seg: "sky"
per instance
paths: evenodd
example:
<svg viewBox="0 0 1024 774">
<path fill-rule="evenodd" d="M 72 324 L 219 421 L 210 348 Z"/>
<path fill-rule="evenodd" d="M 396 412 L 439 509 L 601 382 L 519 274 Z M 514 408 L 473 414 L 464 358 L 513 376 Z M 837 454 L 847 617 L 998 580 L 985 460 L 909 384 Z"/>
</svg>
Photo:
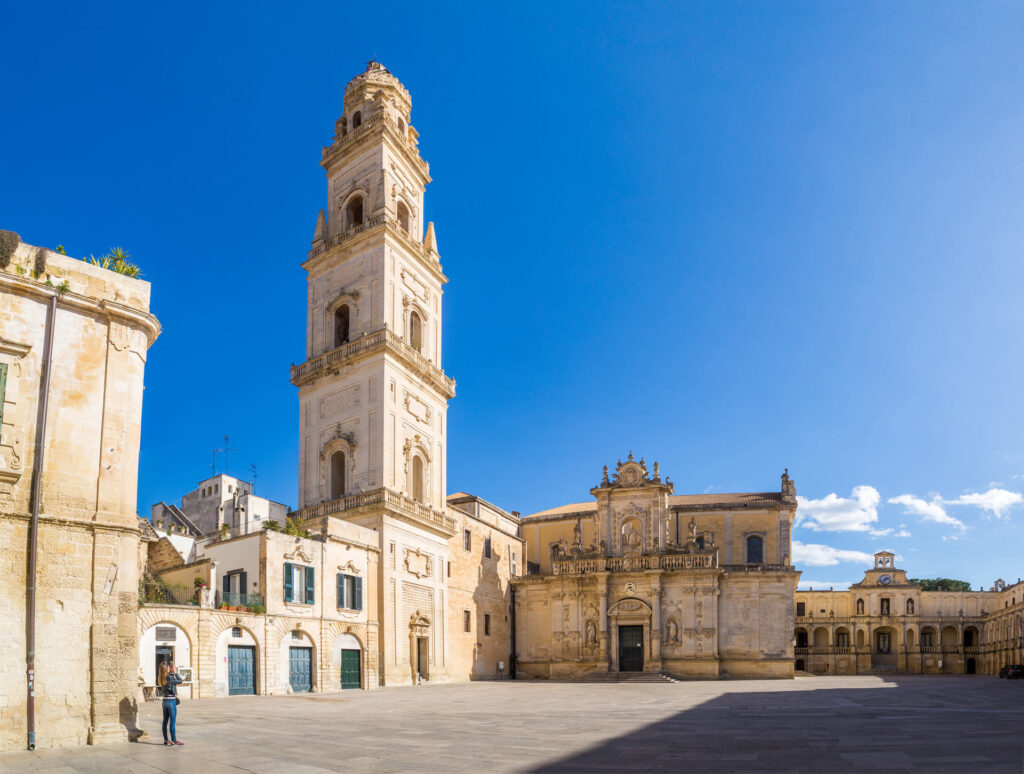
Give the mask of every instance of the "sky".
<svg viewBox="0 0 1024 774">
<path fill-rule="evenodd" d="M 302 266 L 326 192 L 319 149 L 330 142 L 346 84 L 373 57 L 383 62 L 413 94 L 412 120 L 433 177 L 425 202 L 446 273 L 443 368 L 458 384 L 449 409 L 448 484 L 524 514 L 588 498 L 602 471 L 630 452 L 661 464 L 679 493 L 776 490 L 787 467 L 801 496 L 792 550 L 804 584 L 839 585 L 859 580 L 874 551 L 892 550 L 911 577 L 955 577 L 979 586 L 1023 576 L 1024 398 L 1024 216 L 1024 6 L 1011 3 L 388 3 L 124 3 L 43 2 L 7 5 L 0 79 L 6 103 L 0 128 L 0 227 L 78 258 L 122 245 L 142 268 L 163 330 L 147 361 L 138 505 L 144 515 L 157 500 L 176 501 L 215 469 L 255 480 L 256 493 L 297 505 L 298 402 L 288 365 L 304 360 L 305 280 Z"/>
</svg>

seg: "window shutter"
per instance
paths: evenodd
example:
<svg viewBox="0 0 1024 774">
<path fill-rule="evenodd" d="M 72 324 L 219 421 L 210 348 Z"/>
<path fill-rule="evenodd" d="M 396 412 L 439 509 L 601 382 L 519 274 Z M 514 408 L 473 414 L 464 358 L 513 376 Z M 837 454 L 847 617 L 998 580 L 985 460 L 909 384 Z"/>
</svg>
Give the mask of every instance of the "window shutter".
<svg viewBox="0 0 1024 774">
<path fill-rule="evenodd" d="M 284 563 L 284 599 L 287 603 L 293 601 L 293 571 L 291 563 Z"/>
<path fill-rule="evenodd" d="M 363 609 L 362 594 L 362 578 L 358 576 L 354 578 L 354 600 L 353 609 L 361 611 Z"/>
<path fill-rule="evenodd" d="M 3 414 L 5 394 L 8 365 L 6 364 L 0 364 L 0 427 L 2 427 Z"/>
<path fill-rule="evenodd" d="M 225 593 L 230 593 L 230 574 L 224 574 L 222 580 L 222 591 Z"/>
<path fill-rule="evenodd" d="M 240 573 L 239 588 L 239 594 L 242 595 L 242 604 L 247 604 L 246 597 L 248 593 L 247 578 L 247 574 L 244 570 Z"/>
<path fill-rule="evenodd" d="M 345 592 L 345 576 L 341 573 L 337 573 L 337 607 L 340 609 L 346 607 Z"/>
<path fill-rule="evenodd" d="M 315 586 L 315 568 L 311 566 L 307 566 L 305 569 L 305 593 L 306 591 L 304 602 L 307 604 L 314 604 Z"/>
</svg>

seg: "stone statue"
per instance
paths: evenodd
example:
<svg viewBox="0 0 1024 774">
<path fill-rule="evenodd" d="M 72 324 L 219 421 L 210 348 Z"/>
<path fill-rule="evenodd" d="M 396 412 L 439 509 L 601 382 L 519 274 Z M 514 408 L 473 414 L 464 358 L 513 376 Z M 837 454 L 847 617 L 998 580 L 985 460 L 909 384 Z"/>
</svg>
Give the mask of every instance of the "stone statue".
<svg viewBox="0 0 1024 774">
<path fill-rule="evenodd" d="M 678 643 L 678 626 L 674 619 L 669 619 L 667 627 L 667 636 L 666 643 Z"/>
<path fill-rule="evenodd" d="M 596 626 L 593 620 L 589 620 L 586 622 L 585 633 L 585 643 L 588 645 L 596 645 L 597 643 Z"/>
</svg>

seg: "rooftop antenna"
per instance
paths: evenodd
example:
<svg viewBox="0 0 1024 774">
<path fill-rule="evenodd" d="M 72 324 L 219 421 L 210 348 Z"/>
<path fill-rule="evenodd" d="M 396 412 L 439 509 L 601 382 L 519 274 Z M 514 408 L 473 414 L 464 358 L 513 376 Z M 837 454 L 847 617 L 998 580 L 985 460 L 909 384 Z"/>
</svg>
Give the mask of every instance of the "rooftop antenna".
<svg viewBox="0 0 1024 774">
<path fill-rule="evenodd" d="M 221 452 L 225 452 L 225 473 L 229 475 L 229 452 L 233 450 L 236 451 L 238 450 L 229 446 L 229 438 L 226 434 L 224 437 L 225 448 L 217 448 L 213 449 L 213 460 L 211 467 L 213 474 L 216 475 L 215 465 L 216 453 Z"/>
<path fill-rule="evenodd" d="M 249 464 L 250 474 L 250 483 L 251 493 L 255 495 L 255 479 L 258 477 L 256 471 L 256 466 L 252 463 Z"/>
</svg>

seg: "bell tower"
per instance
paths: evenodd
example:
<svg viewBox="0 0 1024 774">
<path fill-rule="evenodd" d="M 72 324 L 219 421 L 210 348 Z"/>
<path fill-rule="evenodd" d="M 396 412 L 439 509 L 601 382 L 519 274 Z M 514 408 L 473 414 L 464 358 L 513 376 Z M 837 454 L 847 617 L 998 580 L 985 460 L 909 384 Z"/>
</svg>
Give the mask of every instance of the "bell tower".
<svg viewBox="0 0 1024 774">
<path fill-rule="evenodd" d="M 306 361 L 290 370 L 300 401 L 299 515 L 304 519 L 337 517 L 377 530 L 382 554 L 379 590 L 382 619 L 416 628 L 390 634 L 380 642 L 381 673 L 387 684 L 415 681 L 414 664 L 438 677 L 445 674 L 444 576 L 434 571 L 416 579 L 415 602 L 409 602 L 402 568 L 406 555 L 413 552 L 415 567 L 445 567 L 449 540 L 456 532 L 455 520 L 446 513 L 446 402 L 455 395 L 455 384 L 441 369 L 442 288 L 445 282 L 432 223 L 424 223 L 424 189 L 430 181 L 428 164 L 419 155 L 409 92 L 384 66 L 373 61 L 345 87 L 343 114 L 337 119 L 332 143 L 322 149 L 321 163 L 327 176 L 327 203 L 318 216 L 312 246 L 303 265 L 307 275 Z"/>
<path fill-rule="evenodd" d="M 428 164 L 419 156 L 416 131 L 410 124 L 411 98 L 404 86 L 381 64 L 372 62 L 346 86 L 343 115 L 336 121 L 333 143 L 323 149 L 321 163 L 327 175 L 327 207 L 320 213 L 305 269 L 308 275 L 306 362 L 292 368 L 292 381 L 300 389 L 300 509 L 384 487 L 414 498 L 418 502 L 443 511 L 446 488 L 446 401 L 454 395 L 454 382 L 441 371 L 442 288 L 445 283 L 432 225 L 423 223 L 424 189 L 430 180 Z"/>
</svg>

